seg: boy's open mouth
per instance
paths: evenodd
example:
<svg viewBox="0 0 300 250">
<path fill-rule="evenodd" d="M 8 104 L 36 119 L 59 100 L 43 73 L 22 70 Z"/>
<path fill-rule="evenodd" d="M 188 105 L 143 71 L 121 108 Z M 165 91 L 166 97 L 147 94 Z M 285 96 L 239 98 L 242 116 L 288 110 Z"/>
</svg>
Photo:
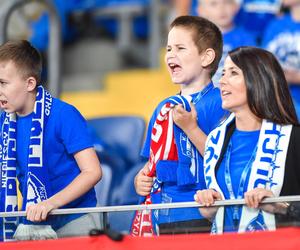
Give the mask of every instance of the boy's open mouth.
<svg viewBox="0 0 300 250">
<path fill-rule="evenodd" d="M 180 66 L 177 64 L 173 63 L 169 63 L 168 65 L 172 72 L 173 74 L 173 72 L 177 72 L 181 70 L 181 66 Z"/>
</svg>

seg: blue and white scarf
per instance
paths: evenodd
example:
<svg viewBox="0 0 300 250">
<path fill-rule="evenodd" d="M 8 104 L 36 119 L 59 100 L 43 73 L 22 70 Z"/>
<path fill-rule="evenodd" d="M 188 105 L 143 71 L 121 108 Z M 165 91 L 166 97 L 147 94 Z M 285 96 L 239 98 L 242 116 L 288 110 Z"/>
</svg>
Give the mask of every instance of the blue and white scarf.
<svg viewBox="0 0 300 250">
<path fill-rule="evenodd" d="M 201 157 L 195 146 L 192 144 L 186 134 L 177 125 L 173 123 L 172 112 L 172 107 L 181 104 L 184 109 L 189 112 L 191 111 L 190 103 L 192 100 L 191 96 L 176 95 L 171 97 L 166 100 L 166 105 L 170 104 L 169 115 L 168 129 L 174 129 L 170 136 L 174 138 L 174 141 L 176 145 L 178 161 L 168 161 L 166 157 L 160 159 L 157 163 L 157 179 L 161 182 L 171 181 L 176 182 L 178 186 L 182 186 L 187 185 L 194 184 L 199 182 L 197 174 L 199 170 L 199 164 L 198 159 Z M 171 139 L 167 139 L 165 144 L 170 144 Z M 177 165 L 176 171 L 174 171 L 174 164 Z"/>
<path fill-rule="evenodd" d="M 256 188 L 264 188 L 272 191 L 275 196 L 279 196 L 282 188 L 285 169 L 285 163 L 292 127 L 292 125 L 279 125 L 263 120 L 258 142 L 256 155 L 251 167 L 248 185 L 246 190 L 252 190 Z M 207 188 L 214 189 L 220 193 L 224 200 L 224 195 L 216 180 L 215 169 L 217 163 L 220 156 L 228 126 L 233 122 L 235 118 L 234 114 L 231 114 L 223 123 L 209 134 L 206 143 L 204 158 L 204 171 Z M 239 223 L 238 232 L 243 232 L 256 230 L 259 223 L 261 230 L 275 230 L 275 217 L 274 215 L 258 209 L 248 208 L 247 206 L 243 206 Z M 213 223 L 212 232 L 218 234 L 223 232 L 224 216 L 224 207 L 220 207 L 218 210 Z"/>
<path fill-rule="evenodd" d="M 49 183 L 48 170 L 44 165 L 43 152 L 43 145 L 44 129 L 47 123 L 51 111 L 52 101 L 51 95 L 41 86 L 38 86 L 31 129 L 28 160 L 28 164 L 26 176 L 26 184 L 24 184 L 22 210 L 25 210 L 28 205 L 38 203 L 51 197 L 51 192 Z M 0 195 L 1 199 L 0 210 L 2 212 L 18 211 L 17 186 L 16 167 L 17 169 L 17 154 L 16 150 L 17 142 L 17 121 L 15 113 L 3 113 L 4 121 L 1 129 L 0 150 L 1 182 L 1 186 Z M 5 241 L 12 240 L 15 231 L 18 223 L 17 218 L 0 218 L 0 230 L 1 228 L 0 240 Z"/>
</svg>

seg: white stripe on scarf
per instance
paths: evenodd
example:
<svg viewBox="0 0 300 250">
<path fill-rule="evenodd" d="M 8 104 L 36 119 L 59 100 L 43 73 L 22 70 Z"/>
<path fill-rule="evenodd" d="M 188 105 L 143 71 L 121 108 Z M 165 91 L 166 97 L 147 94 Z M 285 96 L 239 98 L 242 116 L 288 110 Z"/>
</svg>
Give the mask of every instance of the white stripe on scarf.
<svg viewBox="0 0 300 250">
<path fill-rule="evenodd" d="M 43 132 L 49 116 L 52 103 L 52 96 L 40 85 L 37 90 L 37 94 L 34 108 L 34 112 L 32 120 L 32 126 L 30 134 L 30 140 L 28 160 L 28 167 L 26 175 L 26 184 L 25 188 L 27 196 L 23 198 L 23 207 L 24 211 L 28 204 L 34 204 L 45 200 L 52 195 L 51 193 L 48 174 L 48 170 L 45 168 L 43 160 Z M 0 196 L 1 200 L 0 210 L 4 212 L 13 211 L 18 211 L 17 200 L 16 153 L 16 143 L 17 136 L 16 131 L 17 125 L 15 113 L 3 113 L 4 119 L 1 130 L 1 152 L 0 156 L 1 172 L 2 179 Z M 5 241 L 11 240 L 16 228 L 17 220 L 16 218 L 3 218 L 0 227 L 1 234 L 0 238 Z"/>
<path fill-rule="evenodd" d="M 285 167 L 285 163 L 292 125 L 284 125 L 284 126 L 263 120 L 258 142 L 258 147 L 256 156 L 254 162 L 252 163 L 250 176 L 247 190 L 252 190 L 255 188 L 264 188 L 272 191 L 275 196 L 279 196 L 283 183 Z M 220 156 L 226 133 L 227 128 L 230 123 L 234 121 L 235 116 L 232 113 L 223 123 L 209 134 L 206 143 L 204 158 L 204 164 L 205 180 L 208 188 L 214 189 L 220 193 L 224 200 L 224 195 L 216 180 L 215 169 L 217 163 Z M 238 232 L 245 232 L 249 227 L 251 222 L 256 219 L 260 211 L 259 209 L 253 209 L 243 206 L 239 225 Z M 220 207 L 216 215 L 212 229 L 212 233 L 223 233 L 224 215 L 224 207 Z M 267 229 L 271 230 L 275 230 L 275 215 L 262 211 L 262 215 Z"/>
</svg>

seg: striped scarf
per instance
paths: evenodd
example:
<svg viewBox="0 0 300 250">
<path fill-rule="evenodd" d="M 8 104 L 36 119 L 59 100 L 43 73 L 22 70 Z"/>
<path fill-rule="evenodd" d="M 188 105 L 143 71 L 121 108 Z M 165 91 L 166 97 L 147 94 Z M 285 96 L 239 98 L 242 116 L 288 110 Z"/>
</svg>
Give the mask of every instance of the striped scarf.
<svg viewBox="0 0 300 250">
<path fill-rule="evenodd" d="M 188 96 L 175 95 L 177 96 L 170 97 L 162 107 L 156 119 L 152 129 L 150 148 L 149 169 L 150 171 L 148 176 L 152 177 L 156 177 L 149 195 L 143 199 L 142 204 L 152 204 L 153 196 L 160 197 L 160 189 L 161 185 L 167 178 L 175 178 L 163 175 L 159 176 L 156 175 L 157 166 L 164 161 L 171 161 L 177 165 L 177 171 L 173 173 L 176 179 L 177 185 L 187 185 L 196 183 L 196 179 L 194 176 L 194 171 L 190 168 L 196 164 L 192 164 L 192 158 L 196 152 L 198 152 L 181 129 L 173 123 L 172 113 L 172 109 L 175 105 L 182 104 L 184 109 L 191 112 L 190 103 L 192 98 Z M 137 211 L 132 224 L 131 235 L 136 236 L 151 236 L 156 234 L 157 230 L 157 223 L 152 211 L 146 210 Z M 166 162 L 161 166 L 163 168 L 172 163 Z"/>
<path fill-rule="evenodd" d="M 48 170 L 43 163 L 43 143 L 44 129 L 47 123 L 51 111 L 52 99 L 51 95 L 41 86 L 38 86 L 32 121 L 32 125 L 30 139 L 27 171 L 26 176 L 26 181 L 24 185 L 22 210 L 26 210 L 26 207 L 31 204 L 35 204 L 47 199 L 51 194 L 48 175 Z M 17 154 L 16 150 L 17 146 L 17 121 L 15 113 L 3 113 L 4 119 L 1 130 L 0 149 L 1 183 L 0 196 L 1 198 L 0 211 L 5 212 L 18 211 L 17 190 L 17 179 L 16 175 L 17 163 Z M 13 240 L 12 239 L 18 223 L 17 218 L 0 218 L 1 227 L 0 240 L 5 241 Z"/>
<path fill-rule="evenodd" d="M 283 183 L 285 167 L 285 162 L 292 126 L 293 125 L 284 125 L 284 126 L 263 120 L 258 142 L 256 155 L 250 169 L 250 175 L 248 185 L 246 190 L 252 190 L 256 188 L 264 188 L 272 191 L 275 196 L 279 196 Z M 209 134 L 206 143 L 206 148 L 204 156 L 204 169 L 207 188 L 214 189 L 220 193 L 224 200 L 224 195 L 216 180 L 215 169 L 217 163 L 222 149 L 226 133 L 227 127 L 236 119 L 233 113 L 223 123 Z M 242 232 L 260 230 L 275 230 L 275 217 L 274 215 L 259 209 L 248 208 L 247 206 L 243 206 L 238 229 L 238 232 Z M 220 207 L 216 215 L 212 228 L 212 233 L 222 233 L 224 224 L 224 207 Z"/>
</svg>

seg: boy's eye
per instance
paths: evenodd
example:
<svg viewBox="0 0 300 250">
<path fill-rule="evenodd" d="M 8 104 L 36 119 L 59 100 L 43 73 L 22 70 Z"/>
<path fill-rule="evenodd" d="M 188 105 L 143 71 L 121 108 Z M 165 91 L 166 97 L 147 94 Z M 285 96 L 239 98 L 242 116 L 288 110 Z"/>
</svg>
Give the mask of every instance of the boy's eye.
<svg viewBox="0 0 300 250">
<path fill-rule="evenodd" d="M 167 52 L 170 52 L 171 50 L 170 46 L 169 48 L 168 46 L 166 49 Z"/>
<path fill-rule="evenodd" d="M 179 50 L 186 49 L 183 47 L 178 47 Z"/>
</svg>

